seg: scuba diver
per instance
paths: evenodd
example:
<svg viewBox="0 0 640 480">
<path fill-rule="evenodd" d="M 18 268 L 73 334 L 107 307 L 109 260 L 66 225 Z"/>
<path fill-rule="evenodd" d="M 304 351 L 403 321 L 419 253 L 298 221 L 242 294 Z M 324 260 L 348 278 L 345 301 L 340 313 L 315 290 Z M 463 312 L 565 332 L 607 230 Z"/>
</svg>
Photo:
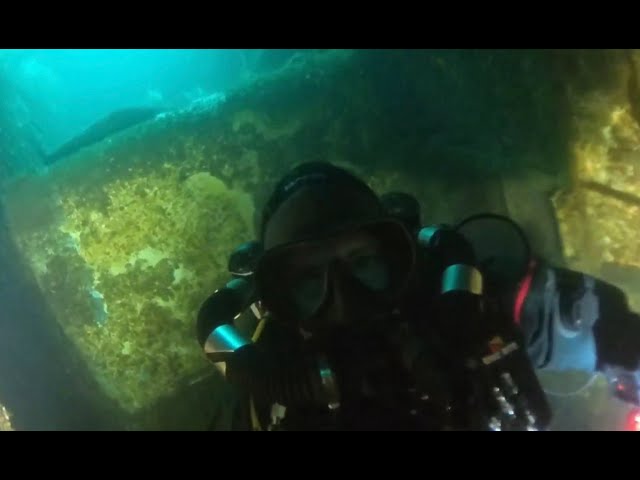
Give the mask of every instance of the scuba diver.
<svg viewBox="0 0 640 480">
<path fill-rule="evenodd" d="M 506 217 L 490 214 L 474 216 L 456 225 L 422 226 L 418 201 L 400 191 L 378 197 L 365 183 L 342 168 L 320 161 L 298 165 L 278 182 L 264 209 L 257 240 L 241 244 L 230 257 L 229 269 L 233 278 L 203 302 L 197 318 L 197 337 L 208 359 L 221 366 L 233 393 L 234 408 L 225 427 L 220 421 L 212 429 L 267 430 L 545 430 L 551 422 L 550 407 L 535 370 L 580 370 L 606 374 L 614 395 L 630 403 L 639 404 L 640 316 L 630 311 L 624 293 L 617 288 L 591 276 L 554 266 L 534 256 L 521 229 Z M 257 326 L 252 335 L 243 334 L 234 322 L 243 312 L 254 316 Z"/>
</svg>

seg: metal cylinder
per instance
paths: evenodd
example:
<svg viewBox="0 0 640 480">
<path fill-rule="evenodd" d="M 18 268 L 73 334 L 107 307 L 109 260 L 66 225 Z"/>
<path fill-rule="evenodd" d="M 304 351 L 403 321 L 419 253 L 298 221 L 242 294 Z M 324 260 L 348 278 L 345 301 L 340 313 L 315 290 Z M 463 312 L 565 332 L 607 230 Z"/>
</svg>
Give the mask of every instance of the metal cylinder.
<svg viewBox="0 0 640 480">
<path fill-rule="evenodd" d="M 225 361 L 229 355 L 241 347 L 251 343 L 250 340 L 241 335 L 233 325 L 227 324 L 223 324 L 213 330 L 207 339 L 204 346 L 204 350 L 210 360 L 216 362 Z"/>
<path fill-rule="evenodd" d="M 442 283 L 442 288 L 441 293 L 446 293 L 454 291 L 466 291 L 476 295 L 482 294 L 483 290 L 483 281 L 481 273 L 475 268 L 469 265 L 459 264 L 448 266 L 443 274 Z"/>
<path fill-rule="evenodd" d="M 418 234 L 418 244 L 424 247 L 429 247 L 431 240 L 435 233 L 440 230 L 440 226 L 429 226 L 421 228 Z"/>
</svg>

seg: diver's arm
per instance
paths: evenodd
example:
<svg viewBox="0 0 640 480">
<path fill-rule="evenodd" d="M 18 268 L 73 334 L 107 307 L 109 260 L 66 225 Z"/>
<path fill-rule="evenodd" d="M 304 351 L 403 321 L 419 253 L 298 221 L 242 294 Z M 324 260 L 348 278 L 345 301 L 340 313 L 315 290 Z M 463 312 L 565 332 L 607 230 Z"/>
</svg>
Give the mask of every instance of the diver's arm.
<svg viewBox="0 0 640 480">
<path fill-rule="evenodd" d="M 197 321 L 198 339 L 208 359 L 217 364 L 224 363 L 224 374 L 227 381 L 241 398 L 253 397 L 257 403 L 270 405 L 277 402 L 283 405 L 302 403 L 318 404 L 324 406 L 334 404 L 334 393 L 327 379 L 332 373 L 323 358 L 318 358 L 303 351 L 295 340 L 293 332 L 276 321 L 268 321 L 263 334 L 258 338 L 247 338 L 236 329 L 233 321 L 252 301 L 252 290 L 247 284 L 247 280 L 235 279 L 224 287 L 217 290 L 204 302 L 199 311 Z"/>
<path fill-rule="evenodd" d="M 640 316 L 630 310 L 626 296 L 619 288 L 592 276 L 538 261 L 532 264 L 530 272 L 516 291 L 514 305 L 514 315 L 526 338 L 529 356 L 537 368 L 557 371 L 576 370 L 604 373 L 617 378 L 618 373 L 633 375 L 640 370 Z"/>
<path fill-rule="evenodd" d="M 636 371 L 640 365 L 640 317 L 629 309 L 626 297 L 622 291 L 609 283 L 582 273 L 550 265 L 541 258 L 530 263 L 529 271 L 519 284 L 505 287 L 504 280 L 486 278 L 487 295 L 494 298 L 511 313 L 524 334 L 528 353 L 535 367 L 539 369 L 564 370 L 604 371 L 612 366 Z M 441 226 L 423 228 L 418 234 L 418 243 L 426 257 L 424 270 L 430 272 L 424 277 L 439 279 L 446 266 L 458 263 L 474 264 L 476 254 L 468 239 L 454 229 Z"/>
</svg>

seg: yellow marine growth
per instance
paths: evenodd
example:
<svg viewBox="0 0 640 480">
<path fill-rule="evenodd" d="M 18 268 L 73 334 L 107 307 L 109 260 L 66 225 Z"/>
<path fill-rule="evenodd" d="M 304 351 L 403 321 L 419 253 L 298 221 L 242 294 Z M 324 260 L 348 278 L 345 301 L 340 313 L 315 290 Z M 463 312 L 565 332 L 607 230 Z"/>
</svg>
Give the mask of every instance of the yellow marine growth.
<svg viewBox="0 0 640 480">
<path fill-rule="evenodd" d="M 221 180 L 207 172 L 167 163 L 154 172 L 114 180 L 104 185 L 100 202 L 88 202 L 85 196 L 70 190 L 60 197 L 63 222 L 45 233 L 38 232 L 21 239 L 41 287 L 65 332 L 79 347 L 95 377 L 108 395 L 117 400 L 124 409 L 131 412 L 151 404 L 160 397 L 171 394 L 180 383 L 208 367 L 195 338 L 195 319 L 199 306 L 210 293 L 228 280 L 227 263 L 229 254 L 237 244 L 252 237 L 253 202 L 248 194 L 228 188 Z"/>
<path fill-rule="evenodd" d="M 9 413 L 6 408 L 2 405 L 0 403 L 0 431 L 12 431 L 14 430 L 11 424 L 11 418 Z"/>
<path fill-rule="evenodd" d="M 610 103 L 604 101 L 605 96 L 598 94 L 583 100 L 592 104 L 591 113 L 580 122 L 574 150 L 573 186 L 557 193 L 553 199 L 563 244 L 564 255 L 570 267 L 599 276 L 619 286 L 628 293 L 632 308 L 640 309 L 640 296 L 638 292 L 638 279 L 634 279 L 634 271 L 640 272 L 640 244 L 637 240 L 640 230 L 640 126 L 631 114 L 629 105 L 619 101 L 612 94 Z"/>
</svg>

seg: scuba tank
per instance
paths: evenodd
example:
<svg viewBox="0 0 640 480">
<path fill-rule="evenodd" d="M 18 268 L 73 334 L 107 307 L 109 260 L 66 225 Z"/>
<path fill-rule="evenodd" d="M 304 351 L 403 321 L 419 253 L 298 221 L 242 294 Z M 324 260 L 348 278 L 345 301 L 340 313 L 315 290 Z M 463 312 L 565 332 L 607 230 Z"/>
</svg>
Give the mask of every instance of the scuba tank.
<svg viewBox="0 0 640 480">
<path fill-rule="evenodd" d="M 419 203 L 409 195 L 397 191 L 381 196 L 385 207 L 415 234 L 429 272 L 425 282 L 434 290 L 429 299 L 430 316 L 414 315 L 413 328 L 419 339 L 412 348 L 412 368 L 418 394 L 431 414 L 439 417 L 444 429 L 485 430 L 544 430 L 551 422 L 551 409 L 528 354 L 526 340 L 512 318 L 513 289 L 527 274 L 533 256 L 527 238 L 519 226 L 507 217 L 490 213 L 471 216 L 454 226 L 441 224 L 421 228 Z"/>
<path fill-rule="evenodd" d="M 551 410 L 527 353 L 525 340 L 509 314 L 497 299 L 488 294 L 474 249 L 456 227 L 442 226 L 423 228 L 419 234 L 419 243 L 434 257 L 439 259 L 440 290 L 433 300 L 434 315 L 429 320 L 428 331 L 439 338 L 446 347 L 435 353 L 447 383 L 438 385 L 439 389 L 446 388 L 449 400 L 446 417 L 451 429 L 478 430 L 542 430 L 550 424 Z"/>
</svg>

